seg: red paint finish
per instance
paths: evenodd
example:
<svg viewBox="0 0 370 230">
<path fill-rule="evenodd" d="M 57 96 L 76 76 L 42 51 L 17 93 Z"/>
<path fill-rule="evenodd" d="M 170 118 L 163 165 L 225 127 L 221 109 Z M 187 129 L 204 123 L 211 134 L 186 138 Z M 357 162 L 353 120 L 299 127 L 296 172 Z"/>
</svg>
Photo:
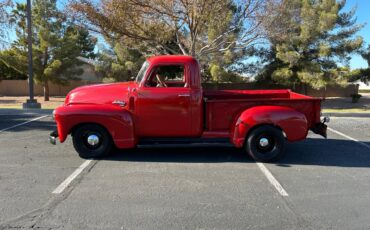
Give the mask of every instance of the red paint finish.
<svg viewBox="0 0 370 230">
<path fill-rule="evenodd" d="M 55 120 L 57 124 L 57 128 L 60 141 L 63 143 L 73 128 L 79 125 L 89 123 L 96 123 L 106 128 L 113 138 L 115 145 L 119 148 L 131 148 L 135 146 L 137 142 L 133 128 L 134 126 L 132 116 L 129 111 L 124 110 L 118 106 L 114 105 L 80 104 L 78 105 L 71 105 L 61 106 L 56 109 L 54 113 L 55 115 Z"/>
<path fill-rule="evenodd" d="M 255 106 L 244 111 L 238 118 L 235 124 L 234 131 L 230 134 L 232 134 L 232 141 L 236 147 L 242 147 L 245 141 L 246 136 L 252 128 L 262 124 L 266 124 L 271 125 L 278 127 L 283 130 L 286 136 L 289 141 L 296 141 L 304 139 L 306 137 L 308 130 L 308 123 L 305 115 L 298 111 L 288 107 L 278 106 Z"/>
<path fill-rule="evenodd" d="M 186 56 L 160 56 L 148 58 L 140 81 L 121 83 L 94 85 L 77 88 L 69 93 L 63 106 L 58 107 L 55 111 L 55 119 L 57 123 L 59 138 L 62 143 L 76 126 L 85 123 L 96 123 L 106 128 L 111 135 L 116 146 L 120 148 L 129 148 L 134 147 L 142 137 L 193 137 L 212 138 L 229 137 L 231 142 L 237 147 L 242 147 L 249 131 L 258 125 L 265 124 L 273 125 L 281 128 L 289 141 L 301 140 L 306 137 L 308 130 L 320 122 L 320 107 L 321 99 L 313 98 L 285 90 L 202 90 L 200 82 L 200 72 L 198 63 L 194 58 Z M 184 87 L 151 87 L 148 81 L 152 73 L 158 66 L 180 65 L 184 67 Z"/>
<path fill-rule="evenodd" d="M 138 114 L 135 120 L 137 136 L 150 137 L 158 137 L 162 136 L 166 137 L 177 136 L 190 136 L 194 135 L 191 129 L 192 113 L 190 99 L 191 92 L 190 88 L 162 88 L 144 87 L 137 90 L 136 114 Z M 189 97 L 178 97 L 183 94 L 184 95 L 189 95 Z"/>
<path fill-rule="evenodd" d="M 291 108 L 304 114 L 307 118 L 309 129 L 315 124 L 320 122 L 320 107 L 321 99 L 308 97 L 307 96 L 294 93 L 289 90 L 229 90 L 225 91 L 204 91 L 204 97 L 208 98 L 206 103 L 207 107 L 207 127 L 211 130 L 229 130 L 231 124 L 241 113 L 247 109 L 257 106 L 269 105 L 270 106 L 283 106 Z"/>
<path fill-rule="evenodd" d="M 146 74 L 139 84 L 135 93 L 135 116 L 135 125 L 136 134 L 140 137 L 187 137 L 200 136 L 202 132 L 202 111 L 202 91 L 200 87 L 200 82 L 199 69 L 197 61 L 191 57 L 185 56 L 160 56 L 147 59 L 150 64 Z M 169 65 L 180 65 L 184 66 L 185 81 L 187 87 L 170 87 L 166 88 L 160 87 L 149 87 L 145 84 L 148 80 L 153 70 L 159 66 L 167 66 Z"/>
<path fill-rule="evenodd" d="M 123 83 L 116 83 L 106 84 L 90 85 L 76 88 L 69 93 L 66 98 L 65 104 L 111 104 L 115 100 L 120 100 L 127 101 L 129 92 L 131 88 L 135 88 L 137 83 L 131 82 L 125 82 Z"/>
</svg>

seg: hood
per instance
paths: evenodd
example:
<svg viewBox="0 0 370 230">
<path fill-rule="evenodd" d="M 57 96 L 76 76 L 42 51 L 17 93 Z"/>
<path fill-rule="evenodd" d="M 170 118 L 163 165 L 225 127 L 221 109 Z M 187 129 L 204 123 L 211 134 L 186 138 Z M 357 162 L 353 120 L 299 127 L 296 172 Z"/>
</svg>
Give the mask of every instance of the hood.
<svg viewBox="0 0 370 230">
<path fill-rule="evenodd" d="M 126 82 L 122 83 L 101 84 L 84 86 L 76 88 L 69 93 L 66 98 L 65 104 L 112 104 L 113 101 L 118 100 L 122 101 L 127 102 L 128 98 L 128 94 L 130 90 L 130 87 L 134 87 L 135 82 Z"/>
</svg>

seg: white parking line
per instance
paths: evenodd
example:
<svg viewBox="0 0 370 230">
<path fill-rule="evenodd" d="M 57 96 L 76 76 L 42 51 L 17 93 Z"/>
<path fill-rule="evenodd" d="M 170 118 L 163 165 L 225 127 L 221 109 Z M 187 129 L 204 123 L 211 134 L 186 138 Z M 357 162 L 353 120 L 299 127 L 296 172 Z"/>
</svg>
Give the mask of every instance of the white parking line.
<svg viewBox="0 0 370 230">
<path fill-rule="evenodd" d="M 50 115 L 46 115 L 44 116 L 38 117 L 22 123 L 16 125 L 0 130 L 0 134 L 1 133 L 8 130 L 24 125 L 34 121 L 39 120 L 43 118 L 47 117 Z"/>
<path fill-rule="evenodd" d="M 356 139 L 345 134 L 333 129 L 328 127 L 327 129 L 330 130 L 330 131 L 335 133 L 348 139 L 354 141 L 359 144 L 370 149 L 370 145 L 367 144 Z"/>
<path fill-rule="evenodd" d="M 276 189 L 280 194 L 280 195 L 285 197 L 289 195 L 288 194 L 284 188 L 282 186 L 272 174 L 265 166 L 263 163 L 257 162 L 256 163 L 257 165 L 269 181 Z"/>
<path fill-rule="evenodd" d="M 89 165 L 92 161 L 93 160 L 86 160 L 68 177 L 51 193 L 55 194 L 59 194 L 63 192 L 65 188 L 67 188 L 70 183 Z"/>
</svg>

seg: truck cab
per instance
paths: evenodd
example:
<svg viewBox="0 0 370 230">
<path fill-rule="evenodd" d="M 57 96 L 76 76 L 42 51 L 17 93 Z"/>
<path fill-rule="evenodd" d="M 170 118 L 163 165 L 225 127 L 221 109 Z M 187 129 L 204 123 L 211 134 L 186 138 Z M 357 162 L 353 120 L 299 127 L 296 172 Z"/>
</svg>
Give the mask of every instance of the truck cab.
<svg viewBox="0 0 370 230">
<path fill-rule="evenodd" d="M 136 126 L 136 134 L 141 137 L 193 137 L 200 136 L 202 132 L 202 123 L 203 113 L 202 102 L 203 102 L 198 63 L 195 59 L 187 56 L 161 56 L 154 58 L 149 58 L 143 66 L 144 70 L 139 74 L 136 80 L 137 84 L 133 91 L 132 97 L 134 97 L 135 109 L 133 112 L 138 115 L 135 120 Z"/>
<path fill-rule="evenodd" d="M 166 141 L 188 143 L 201 141 L 208 142 L 214 142 L 220 140 L 226 140 L 238 148 L 244 148 L 246 152 L 256 160 L 261 161 L 275 161 L 283 155 L 285 143 L 305 139 L 309 130 L 326 137 L 326 125 L 320 119 L 320 110 L 321 99 L 298 94 L 285 89 L 279 90 L 203 90 L 201 84 L 200 68 L 197 60 L 189 56 L 159 56 L 148 58 L 141 68 L 135 81 L 85 86 L 74 89 L 67 96 L 64 104 L 54 110 L 53 116 L 57 124 L 57 130 L 50 135 L 51 142 L 55 145 L 57 137 L 62 144 L 70 133 L 72 135 L 74 147 L 82 158 L 100 157 L 109 153 L 113 146 L 120 148 L 132 148 L 145 141 L 154 139 L 154 143 Z"/>
</svg>

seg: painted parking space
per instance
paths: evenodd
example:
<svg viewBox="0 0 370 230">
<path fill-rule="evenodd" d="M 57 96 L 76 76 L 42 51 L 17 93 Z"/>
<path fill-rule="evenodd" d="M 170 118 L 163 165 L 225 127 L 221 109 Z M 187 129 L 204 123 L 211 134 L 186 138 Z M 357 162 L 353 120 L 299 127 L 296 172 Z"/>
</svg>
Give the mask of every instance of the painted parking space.
<svg viewBox="0 0 370 230">
<path fill-rule="evenodd" d="M 50 116 L 44 117 L 44 114 L 31 116 L 13 115 L 14 124 L 3 122 L 1 128 L 6 130 L 0 133 L 0 224 L 18 217 L 41 207 L 52 198 L 52 190 L 72 171 L 83 161 L 75 155 L 70 145 L 60 146 L 56 149 L 48 143 L 48 135 L 55 126 Z M 30 121 L 36 118 L 41 118 L 31 122 Z M 9 127 L 16 126 L 12 128 Z"/>
<path fill-rule="evenodd" d="M 329 136 L 327 140 L 312 134 L 303 142 L 288 144 L 286 157 L 277 163 L 258 165 L 241 151 L 225 146 L 214 146 L 138 148 L 133 150 L 115 151 L 113 155 L 103 159 L 86 162 L 75 153 L 69 137 L 66 144 L 49 145 L 47 135 L 56 127 L 50 116 L 42 118 L 13 128 L 0 134 L 0 225 L 10 227 L 24 227 L 76 229 L 94 228 L 99 229 L 156 229 L 161 228 L 250 229 L 290 229 L 295 228 L 306 229 L 329 228 L 368 228 L 366 220 L 370 218 L 368 212 L 370 201 L 368 177 L 370 176 L 370 156 L 366 148 L 345 137 L 329 131 Z M 45 115 L 43 114 L 30 116 L 20 116 L 12 118 L 19 124 Z M 358 130 L 350 126 L 340 131 L 353 138 Z M 348 121 L 333 119 L 330 126 L 336 128 Z M 276 182 L 284 189 L 286 195 L 275 186 Z M 362 138 L 362 142 L 369 144 L 368 138 Z"/>
<path fill-rule="evenodd" d="M 368 220 L 370 217 L 369 208 L 370 210 L 370 184 L 368 179 L 370 175 L 370 152 L 367 147 L 334 132 L 329 131 L 329 139 L 325 140 L 312 135 L 308 140 L 290 145 L 289 144 L 287 157 L 278 163 L 274 164 L 268 164 L 267 166 L 289 192 L 289 202 L 293 210 L 303 216 L 306 220 L 317 223 L 320 228 L 345 229 L 366 229 L 370 227 Z M 368 145 L 370 141 L 363 141 Z M 347 132 L 351 132 L 350 128 Z"/>
<path fill-rule="evenodd" d="M 172 148 L 140 149 L 128 151 L 119 151 L 116 155 L 100 161 L 93 168 L 73 190 L 67 199 L 62 202 L 41 221 L 38 226 L 56 228 L 62 225 L 71 227 L 87 228 L 91 225 L 95 228 L 156 229 L 188 228 L 193 229 L 224 229 L 253 228 L 257 226 L 285 228 L 307 224 L 291 212 L 284 199 L 268 181 L 254 162 L 232 148 L 203 148 L 195 147 L 182 149 Z"/>
<path fill-rule="evenodd" d="M 330 128 L 331 128 L 344 134 L 363 142 L 370 142 L 370 116 L 368 117 L 350 117 L 346 118 L 334 117 L 331 118 L 332 122 L 330 122 Z"/>
</svg>

